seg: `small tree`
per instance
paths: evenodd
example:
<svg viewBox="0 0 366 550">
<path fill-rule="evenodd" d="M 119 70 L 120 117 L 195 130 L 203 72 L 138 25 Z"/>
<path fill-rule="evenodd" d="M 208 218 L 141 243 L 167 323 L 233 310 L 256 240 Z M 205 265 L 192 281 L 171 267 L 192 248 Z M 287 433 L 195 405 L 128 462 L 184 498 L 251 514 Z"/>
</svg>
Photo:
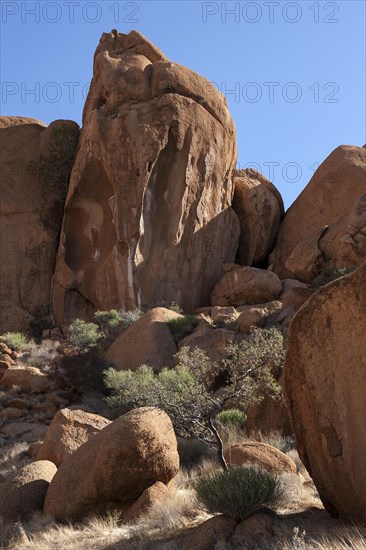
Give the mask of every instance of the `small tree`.
<svg viewBox="0 0 366 550">
<path fill-rule="evenodd" d="M 155 376 L 152 369 L 147 366 L 141 366 L 136 372 L 107 369 L 105 376 L 106 385 L 113 393 L 106 401 L 120 414 L 136 407 L 149 405 L 164 409 L 170 416 L 178 434 L 187 437 L 197 437 L 216 450 L 222 467 L 227 470 L 227 464 L 224 456 L 223 445 L 216 419 L 217 415 L 226 408 L 234 405 L 246 409 L 249 405 L 261 401 L 265 395 L 279 396 L 280 388 L 275 378 L 276 370 L 282 367 L 284 359 L 283 338 L 280 332 L 274 328 L 268 329 L 253 328 L 251 333 L 240 343 L 231 344 L 228 348 L 229 357 L 221 363 L 212 363 L 205 352 L 199 348 L 194 349 L 184 348 L 177 354 L 178 364 L 172 369 L 164 369 Z M 216 392 L 207 385 L 207 380 L 212 377 L 216 378 L 224 374 L 227 383 Z"/>
</svg>

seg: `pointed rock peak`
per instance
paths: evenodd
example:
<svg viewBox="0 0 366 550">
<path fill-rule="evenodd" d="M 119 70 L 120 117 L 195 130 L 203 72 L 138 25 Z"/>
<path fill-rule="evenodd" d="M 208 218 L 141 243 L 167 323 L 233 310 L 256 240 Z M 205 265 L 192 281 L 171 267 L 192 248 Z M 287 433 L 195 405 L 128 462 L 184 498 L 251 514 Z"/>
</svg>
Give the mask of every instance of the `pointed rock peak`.
<svg viewBox="0 0 366 550">
<path fill-rule="evenodd" d="M 121 55 L 128 51 L 128 53 L 134 53 L 143 55 L 148 58 L 151 62 L 162 61 L 168 61 L 168 58 L 153 44 L 142 34 L 139 32 L 134 30 L 127 34 L 120 33 L 115 28 L 109 33 L 103 33 L 98 47 L 96 53 L 107 50 L 111 54 L 116 54 Z"/>
</svg>

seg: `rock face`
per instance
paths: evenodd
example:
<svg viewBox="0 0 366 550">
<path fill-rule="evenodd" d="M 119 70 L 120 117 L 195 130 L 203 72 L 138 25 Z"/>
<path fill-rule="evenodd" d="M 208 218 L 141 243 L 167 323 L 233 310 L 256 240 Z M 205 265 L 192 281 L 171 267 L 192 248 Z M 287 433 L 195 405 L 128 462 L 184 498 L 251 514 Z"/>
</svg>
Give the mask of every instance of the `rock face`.
<svg viewBox="0 0 366 550">
<path fill-rule="evenodd" d="M 123 517 L 123 522 L 132 522 L 137 520 L 143 516 L 146 516 L 153 507 L 155 505 L 160 502 L 166 501 L 171 496 L 169 490 L 166 485 L 158 481 L 144 491 L 142 494 Z"/>
<path fill-rule="evenodd" d="M 37 460 L 48 460 L 54 463 L 58 467 L 78 448 L 92 436 L 108 425 L 111 421 L 101 416 L 80 410 L 73 410 L 65 408 L 61 410 L 54 416 L 41 446 L 38 451 L 37 456 Z"/>
<path fill-rule="evenodd" d="M 234 180 L 235 192 L 232 206 L 239 219 L 241 233 L 236 260 L 238 264 L 245 266 L 251 266 L 267 260 L 274 247 L 277 235 L 284 212 L 284 207 L 281 195 L 275 186 L 264 176 L 256 170 L 250 168 L 235 171 Z"/>
<path fill-rule="evenodd" d="M 139 319 L 130 327 L 116 339 L 114 343 L 110 346 L 104 356 L 105 361 L 118 370 L 134 370 L 144 364 L 149 365 L 156 370 L 166 367 L 173 366 L 173 356 L 178 351 L 171 331 L 166 322 L 183 316 L 171 310 L 164 308 L 153 308 Z"/>
<path fill-rule="evenodd" d="M 366 474 L 365 465 L 366 443 L 366 426 L 364 421 L 366 408 L 366 348 L 366 263 L 358 270 L 319 289 L 299 310 L 290 324 L 288 335 L 288 351 L 285 364 L 285 387 L 289 412 L 297 440 L 300 457 L 309 470 L 325 506 L 332 514 L 348 520 L 366 522 Z"/>
<path fill-rule="evenodd" d="M 225 457 L 228 463 L 232 465 L 242 465 L 253 464 L 275 474 L 292 473 L 296 475 L 297 471 L 296 465 L 292 459 L 276 448 L 264 443 L 258 442 L 246 442 L 233 445 L 225 451 Z"/>
<path fill-rule="evenodd" d="M 256 304 L 261 304 L 275 300 L 282 290 L 281 282 L 275 273 L 266 270 L 249 267 L 239 268 L 235 267 L 227 272 L 216 285 L 211 295 L 211 304 L 214 306 L 236 306 Z"/>
<path fill-rule="evenodd" d="M 333 151 L 320 166 L 309 183 L 287 212 L 279 230 L 275 249 L 270 258 L 273 270 L 282 279 L 287 277 L 299 279 L 308 283 L 317 276 L 321 268 L 341 268 L 361 265 L 366 256 L 366 199 L 364 195 L 366 190 L 366 149 L 358 147 L 343 145 Z"/>
<path fill-rule="evenodd" d="M 23 467 L 12 477 L 0 485 L 0 516 L 13 520 L 20 519 L 25 519 L 34 512 L 42 510 L 45 497 L 49 485 L 57 470 L 56 466 L 52 462 L 41 460 L 27 465 Z"/>
<path fill-rule="evenodd" d="M 91 512 L 102 513 L 109 509 L 119 507 L 127 503 L 131 504 L 139 498 L 143 491 L 158 481 L 166 484 L 177 474 L 179 467 L 179 458 L 177 450 L 177 442 L 170 419 L 162 410 L 140 407 L 120 417 L 91 438 L 74 452 L 60 467 L 47 492 L 44 510 L 45 514 L 59 518 L 65 517 L 80 518 Z"/>
<path fill-rule="evenodd" d="M 238 218 L 230 207 L 234 193 L 232 175 L 236 159 L 235 129 L 224 96 L 214 88 L 210 82 L 187 68 L 171 62 L 140 33 L 133 31 L 128 34 L 103 34 L 94 59 L 94 75 L 83 115 L 83 128 L 79 149 L 71 177 L 58 253 L 53 300 L 54 316 L 59 324 L 78 315 L 88 317 L 96 309 L 160 305 L 176 302 L 187 312 L 208 303 L 211 290 L 221 275 L 223 262 L 235 259 L 239 230 Z"/>
<path fill-rule="evenodd" d="M 255 306 L 242 306 L 238 308 L 239 316 L 236 322 L 236 327 L 239 332 L 244 333 L 249 333 L 252 326 L 256 326 L 261 327 L 264 323 L 266 318 L 270 315 L 280 310 L 282 306 L 281 302 L 275 300 L 265 304 L 259 304 Z"/>
<path fill-rule="evenodd" d="M 39 175 L 30 168 L 32 162 L 37 161 L 40 155 L 47 155 L 50 142 L 55 128 L 62 124 L 78 131 L 78 125 L 70 121 L 55 121 L 49 127 L 37 120 L 20 117 L 0 117 L 1 194 L 0 199 L 0 227 L 2 258 L 0 266 L 1 293 L 0 306 L 0 333 L 11 331 L 26 331 L 31 318 L 48 315 L 52 280 L 58 243 L 58 238 L 62 217 L 52 193 L 47 193 Z"/>
<path fill-rule="evenodd" d="M 37 367 L 17 367 L 15 368 L 9 368 L 5 370 L 1 379 L 1 384 L 7 388 L 11 388 L 14 386 L 18 386 L 20 390 L 25 393 L 47 393 L 57 389 L 55 384 L 46 373 L 42 373 Z"/>
</svg>

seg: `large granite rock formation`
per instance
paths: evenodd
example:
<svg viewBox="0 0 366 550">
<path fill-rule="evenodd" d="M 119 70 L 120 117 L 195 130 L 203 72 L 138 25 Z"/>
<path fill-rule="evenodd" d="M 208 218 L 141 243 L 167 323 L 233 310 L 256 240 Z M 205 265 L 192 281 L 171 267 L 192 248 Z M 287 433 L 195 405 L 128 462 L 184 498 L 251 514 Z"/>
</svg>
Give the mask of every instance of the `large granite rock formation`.
<svg viewBox="0 0 366 550">
<path fill-rule="evenodd" d="M 342 145 L 335 149 L 319 167 L 306 187 L 287 212 L 279 230 L 275 249 L 270 258 L 273 270 L 282 279 L 289 277 L 311 283 L 324 267 L 337 269 L 357 266 L 361 265 L 366 257 L 366 177 L 366 149 L 357 146 Z"/>
<path fill-rule="evenodd" d="M 62 322 L 78 315 L 87 318 L 94 310 L 121 307 L 168 305 L 174 301 L 187 311 L 208 303 L 211 290 L 222 274 L 222 263 L 234 261 L 239 233 L 238 218 L 230 207 L 234 193 L 232 175 L 237 156 L 234 124 L 229 114 L 224 96 L 214 88 L 210 82 L 189 69 L 169 61 L 160 51 L 138 32 L 133 31 L 127 35 L 115 33 L 103 34 L 94 58 L 94 75 L 84 110 L 80 145 L 72 173 L 66 205 L 57 261 L 53 299 L 53 309 L 56 320 Z"/>
<path fill-rule="evenodd" d="M 284 212 L 284 207 L 281 195 L 275 186 L 264 176 L 256 170 L 250 168 L 235 171 L 234 178 L 235 189 L 233 203 L 233 208 L 238 217 L 241 230 L 236 262 L 244 266 L 254 266 L 262 262 L 266 262 L 275 245 L 276 238 Z"/>
<path fill-rule="evenodd" d="M 58 197 L 52 192 L 48 192 L 44 182 L 33 166 L 41 156 L 47 157 L 54 130 L 61 127 L 70 128 L 77 133 L 79 128 L 76 123 L 69 121 L 56 121 L 47 127 L 44 123 L 31 118 L 17 117 L 0 117 L 0 149 L 1 167 L 0 223 L 1 247 L 0 278 L 1 282 L 0 309 L 0 334 L 9 331 L 27 331 L 29 320 L 49 315 L 50 295 L 62 215 Z"/>
<path fill-rule="evenodd" d="M 290 417 L 296 437 L 299 454 L 313 479 L 325 506 L 332 514 L 347 520 L 366 522 L 366 471 L 365 466 L 366 444 L 366 291 L 366 262 L 361 268 L 319 289 L 299 310 L 290 324 L 288 335 L 288 349 L 285 366 L 285 387 Z"/>
</svg>

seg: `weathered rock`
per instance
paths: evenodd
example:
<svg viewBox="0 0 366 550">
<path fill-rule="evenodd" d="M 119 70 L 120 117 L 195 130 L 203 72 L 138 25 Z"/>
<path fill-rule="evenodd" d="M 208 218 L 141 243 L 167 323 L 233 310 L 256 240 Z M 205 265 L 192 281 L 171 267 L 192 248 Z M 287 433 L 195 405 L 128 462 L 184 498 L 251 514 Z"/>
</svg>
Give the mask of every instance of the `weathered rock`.
<svg viewBox="0 0 366 550">
<path fill-rule="evenodd" d="M 216 306 L 211 309 L 211 314 L 212 320 L 214 323 L 223 322 L 228 322 L 235 321 L 238 317 L 238 313 L 234 307 L 224 307 Z"/>
<path fill-rule="evenodd" d="M 291 436 L 293 432 L 288 419 L 286 407 L 282 400 L 277 400 L 267 395 L 261 402 L 249 406 L 245 413 L 247 417 L 245 426 L 248 433 L 255 431 L 259 431 L 265 434 L 276 432 L 286 436 Z"/>
<path fill-rule="evenodd" d="M 347 520 L 366 522 L 366 474 L 365 465 L 366 443 L 366 424 L 359 419 L 365 418 L 366 402 L 366 348 L 366 263 L 361 268 L 319 289 L 299 310 L 290 324 L 288 335 L 288 350 L 285 365 L 285 387 L 289 412 L 296 438 L 299 455 L 312 477 L 324 504 L 331 513 Z"/>
<path fill-rule="evenodd" d="M 8 438 L 13 439 L 20 437 L 24 438 L 24 435 L 30 432 L 37 426 L 42 426 L 38 423 L 26 422 L 14 422 L 9 424 L 1 428 L 1 434 Z"/>
<path fill-rule="evenodd" d="M 188 347 L 192 349 L 199 348 L 205 351 L 207 355 L 212 361 L 219 362 L 228 355 L 226 347 L 235 340 L 235 332 L 225 329 L 215 329 L 208 324 L 207 322 L 200 320 L 196 328 L 193 333 L 183 339 L 179 343 L 179 348 Z"/>
<path fill-rule="evenodd" d="M 172 424 L 165 412 L 151 408 L 139 408 L 120 417 L 91 438 L 74 452 L 60 467 L 47 492 L 44 510 L 45 514 L 59 518 L 65 517 L 80 518 L 91 512 L 100 513 L 127 503 L 131 504 L 139 498 L 143 491 L 158 481 L 166 484 L 177 474 L 179 467 L 179 459 L 177 449 L 177 443 Z"/>
<path fill-rule="evenodd" d="M 48 374 L 42 373 L 37 367 L 19 367 L 15 368 L 10 368 L 5 370 L 0 383 L 7 388 L 15 386 L 19 387 L 20 391 L 27 393 L 46 393 L 54 390 L 56 387 L 55 383 L 51 380 Z"/>
<path fill-rule="evenodd" d="M 228 544 L 238 523 L 233 519 L 221 515 L 217 515 L 209 519 L 191 530 L 185 538 L 180 543 L 180 547 L 184 550 L 209 550 L 215 548 L 219 540 L 221 545 Z"/>
<path fill-rule="evenodd" d="M 136 521 L 143 516 L 146 516 L 153 507 L 157 503 L 165 501 L 172 496 L 168 488 L 165 484 L 158 481 L 151 486 L 144 490 L 142 494 L 123 517 L 123 522 L 132 522 Z"/>
<path fill-rule="evenodd" d="M 62 219 L 61 210 L 57 207 L 54 193 L 45 193 L 43 181 L 34 170 L 29 169 L 30 163 L 38 160 L 40 155 L 47 155 L 49 143 L 54 128 L 61 123 L 68 127 L 72 127 L 78 130 L 78 125 L 70 121 L 56 121 L 49 126 L 36 120 L 22 117 L 0 117 L 1 194 L 0 199 L 0 226 L 2 257 L 0 268 L 1 291 L 0 308 L 0 334 L 9 331 L 26 331 L 30 319 L 34 316 L 48 313 L 52 279 L 57 249 L 59 229 Z"/>
<path fill-rule="evenodd" d="M 318 275 L 321 268 L 330 267 L 340 268 L 360 265 L 365 257 L 365 198 L 359 199 L 366 192 L 366 149 L 354 146 L 342 145 L 334 150 L 320 166 L 309 183 L 287 212 L 279 230 L 275 249 L 270 258 L 273 271 L 282 278 L 291 277 L 308 282 Z"/>
<path fill-rule="evenodd" d="M 233 208 L 238 217 L 241 231 L 236 259 L 239 265 L 251 266 L 267 260 L 274 247 L 277 235 L 284 212 L 282 197 L 274 185 L 264 176 L 254 169 L 235 170 L 234 179 L 235 189 L 233 203 Z"/>
<path fill-rule="evenodd" d="M 60 241 L 53 297 L 54 316 L 59 324 L 78 315 L 88 316 L 96 309 L 160 305 L 175 302 L 188 312 L 208 303 L 211 290 L 222 274 L 222 263 L 234 260 L 239 234 L 239 222 L 231 207 L 233 192 L 232 173 L 236 160 L 235 128 L 224 97 L 209 81 L 183 66 L 168 61 L 162 53 L 137 31 L 127 34 L 103 34 L 94 59 L 94 74 L 83 115 L 83 130 L 70 184 Z"/>
<path fill-rule="evenodd" d="M 116 339 L 114 343 L 110 346 L 104 356 L 105 360 L 118 370 L 136 369 L 143 364 L 149 365 L 156 370 L 173 365 L 173 356 L 177 351 L 177 347 L 170 329 L 166 322 L 176 319 L 182 318 L 182 315 L 165 308 L 154 308 L 142 316 L 130 327 Z"/>
<path fill-rule="evenodd" d="M 225 457 L 228 463 L 232 465 L 245 465 L 252 464 L 275 474 L 290 473 L 297 473 L 296 465 L 293 460 L 284 453 L 268 444 L 254 441 L 255 442 L 244 442 L 233 445 L 225 450 Z"/>
<path fill-rule="evenodd" d="M 7 368 L 15 365 L 16 363 L 11 357 L 11 356 L 6 353 L 2 353 L 0 356 L 0 365 L 3 365 L 4 368 Z"/>
<path fill-rule="evenodd" d="M 108 419 L 98 415 L 85 412 L 81 410 L 72 410 L 64 408 L 55 415 L 48 429 L 42 445 L 38 451 L 37 460 L 50 460 L 59 467 L 71 454 L 91 437 L 110 423 Z"/>
<path fill-rule="evenodd" d="M 249 333 L 252 326 L 256 326 L 261 327 L 264 323 L 266 318 L 273 313 L 280 310 L 282 306 L 281 302 L 276 300 L 265 304 L 259 304 L 255 306 L 241 306 L 237 309 L 240 314 L 236 322 L 236 326 L 238 331 L 242 333 Z"/>
<path fill-rule="evenodd" d="M 57 470 L 56 466 L 52 462 L 46 461 L 38 461 L 29 464 L 23 467 L 17 472 L 15 476 L 7 480 L 0 485 L 0 515 L 5 518 L 14 520 L 19 519 L 25 519 L 34 512 L 42 510 L 46 493 L 50 483 Z"/>
<path fill-rule="evenodd" d="M 249 267 L 243 267 L 238 269 L 233 269 L 227 272 L 216 285 L 211 295 L 211 304 L 214 306 L 236 306 L 256 304 L 260 304 L 274 300 L 278 297 L 282 289 L 281 282 L 275 273 L 266 270 Z"/>
<path fill-rule="evenodd" d="M 241 521 L 237 526 L 231 541 L 232 546 L 241 548 L 241 544 L 243 543 L 249 546 L 249 543 L 252 542 L 254 548 L 262 537 L 273 537 L 275 525 L 279 523 L 275 513 L 269 510 L 265 511 L 259 511 Z"/>
<path fill-rule="evenodd" d="M 19 409 L 12 407 L 7 407 L 0 412 L 0 418 L 8 418 L 6 419 L 13 418 L 19 418 L 23 415 L 23 411 Z"/>
<path fill-rule="evenodd" d="M 10 357 L 12 353 L 12 351 L 4 342 L 0 342 L 0 353 L 9 355 Z"/>
</svg>

